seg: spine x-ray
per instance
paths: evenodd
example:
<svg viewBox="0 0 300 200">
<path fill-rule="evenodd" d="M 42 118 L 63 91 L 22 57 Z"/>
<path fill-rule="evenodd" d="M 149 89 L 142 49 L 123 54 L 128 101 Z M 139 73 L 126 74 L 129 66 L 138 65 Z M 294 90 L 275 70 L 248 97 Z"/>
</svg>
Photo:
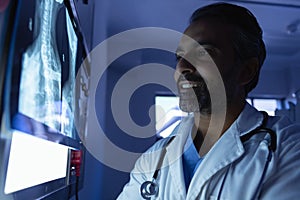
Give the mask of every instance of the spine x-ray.
<svg viewBox="0 0 300 200">
<path fill-rule="evenodd" d="M 77 38 L 71 24 L 69 16 L 66 11 L 66 27 L 68 38 L 65 42 L 69 45 L 69 54 L 67 62 L 69 67 L 68 72 L 68 79 L 62 84 L 62 65 L 56 42 L 56 31 L 57 15 L 60 9 L 65 9 L 62 4 L 62 0 L 37 0 L 36 5 L 33 33 L 35 38 L 32 44 L 27 48 L 22 57 L 22 64 L 19 99 L 19 112 L 20 112 L 66 135 L 72 136 L 74 109 L 75 72 L 75 66 L 77 47 Z"/>
</svg>

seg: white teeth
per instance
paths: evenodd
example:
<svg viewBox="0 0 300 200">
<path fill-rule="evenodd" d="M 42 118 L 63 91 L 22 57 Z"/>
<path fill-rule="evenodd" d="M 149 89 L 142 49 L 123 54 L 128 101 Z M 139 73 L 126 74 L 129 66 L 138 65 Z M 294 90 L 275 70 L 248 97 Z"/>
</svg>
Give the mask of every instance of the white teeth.
<svg viewBox="0 0 300 200">
<path fill-rule="evenodd" d="M 184 89 L 187 89 L 195 87 L 198 87 L 198 84 L 186 83 L 185 83 L 180 86 Z"/>
</svg>

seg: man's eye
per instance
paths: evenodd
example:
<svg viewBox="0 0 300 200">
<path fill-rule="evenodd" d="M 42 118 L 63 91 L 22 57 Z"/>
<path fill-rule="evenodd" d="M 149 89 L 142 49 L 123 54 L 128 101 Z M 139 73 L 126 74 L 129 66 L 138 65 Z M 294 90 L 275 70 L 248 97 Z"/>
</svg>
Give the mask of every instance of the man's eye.
<svg viewBox="0 0 300 200">
<path fill-rule="evenodd" d="M 210 55 L 211 56 L 217 55 L 216 54 L 217 52 L 215 48 L 211 47 L 205 47 L 205 49 L 206 53 Z"/>
<path fill-rule="evenodd" d="M 205 49 L 203 49 L 198 52 L 198 56 L 204 56 L 208 54 L 209 52 Z"/>
</svg>

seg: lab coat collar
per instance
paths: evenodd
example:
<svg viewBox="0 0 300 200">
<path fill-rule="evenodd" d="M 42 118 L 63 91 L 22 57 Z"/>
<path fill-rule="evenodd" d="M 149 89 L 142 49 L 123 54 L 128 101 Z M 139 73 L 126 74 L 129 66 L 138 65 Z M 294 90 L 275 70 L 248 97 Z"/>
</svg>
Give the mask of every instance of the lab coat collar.
<svg viewBox="0 0 300 200">
<path fill-rule="evenodd" d="M 236 121 L 233 125 L 235 125 L 238 132 L 239 132 L 240 136 L 244 135 L 248 133 L 261 125 L 263 121 L 263 114 L 258 111 L 258 110 L 247 103 L 246 104 L 243 110 L 239 116 Z"/>
<path fill-rule="evenodd" d="M 236 133 L 240 136 L 244 135 L 248 133 L 261 125 L 263 121 L 263 114 L 258 111 L 257 109 L 250 105 L 246 102 L 245 106 L 243 110 L 240 114 L 237 119 L 231 126 L 229 130 L 233 128 L 234 126 L 237 132 Z M 195 116 L 193 114 L 189 114 L 187 117 L 183 118 L 182 122 L 181 123 L 172 134 L 172 136 L 180 136 L 185 141 L 187 138 L 188 134 L 190 134 L 190 129 L 193 125 L 194 121 L 193 117 Z M 227 130 L 224 134 L 228 132 Z M 189 131 L 186 130 L 189 128 Z"/>
<path fill-rule="evenodd" d="M 222 136 L 205 156 L 201 164 L 195 173 L 193 179 L 191 180 L 190 187 L 194 189 L 186 193 L 185 188 L 183 170 L 181 158 L 183 153 L 183 149 L 194 122 L 193 115 L 191 115 L 182 120 L 179 126 L 173 135 L 176 136 L 173 142 L 166 148 L 167 152 L 167 157 L 170 167 L 170 173 L 173 178 L 177 190 L 180 196 L 190 198 L 192 199 L 197 197 L 206 181 L 207 181 L 221 169 L 229 165 L 243 155 L 245 150 L 239 136 L 241 136 L 248 133 L 262 124 L 263 115 L 247 103 L 245 107 L 235 122 L 231 126 Z"/>
</svg>

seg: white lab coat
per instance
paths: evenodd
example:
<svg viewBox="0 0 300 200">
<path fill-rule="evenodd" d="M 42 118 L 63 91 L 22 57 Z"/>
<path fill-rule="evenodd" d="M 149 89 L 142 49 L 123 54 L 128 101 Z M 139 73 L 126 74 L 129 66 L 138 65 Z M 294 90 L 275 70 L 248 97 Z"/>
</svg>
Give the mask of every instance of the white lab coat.
<svg viewBox="0 0 300 200">
<path fill-rule="evenodd" d="M 254 108 L 247 104 L 245 108 L 238 118 L 232 125 L 223 135 L 206 155 L 192 178 L 188 191 L 186 191 L 181 156 L 187 137 L 188 131 L 193 124 L 193 117 L 186 117 L 173 134 L 176 135 L 174 139 L 166 148 L 166 154 L 156 182 L 159 186 L 159 191 L 158 196 L 152 199 L 170 200 L 185 199 L 193 200 L 196 199 L 211 200 L 215 199 L 242 200 L 254 199 L 281 200 L 292 200 L 300 198 L 300 126 L 291 124 L 289 120 L 285 117 L 271 117 L 269 118 L 267 127 L 271 128 L 277 133 L 277 148 L 271 159 L 263 181 L 257 193 L 256 190 L 263 173 L 263 169 L 269 152 L 268 148 L 269 134 L 256 134 L 247 141 L 242 144 L 240 137 L 261 125 L 264 116 Z M 130 181 L 126 184 L 118 198 L 120 200 L 125 200 L 142 199 L 140 192 L 140 187 L 143 182 L 151 180 L 159 159 L 159 154 L 161 149 L 165 144 L 168 139 L 164 139 L 159 141 L 137 160 L 135 166 L 130 175 Z"/>
</svg>

